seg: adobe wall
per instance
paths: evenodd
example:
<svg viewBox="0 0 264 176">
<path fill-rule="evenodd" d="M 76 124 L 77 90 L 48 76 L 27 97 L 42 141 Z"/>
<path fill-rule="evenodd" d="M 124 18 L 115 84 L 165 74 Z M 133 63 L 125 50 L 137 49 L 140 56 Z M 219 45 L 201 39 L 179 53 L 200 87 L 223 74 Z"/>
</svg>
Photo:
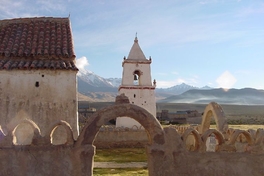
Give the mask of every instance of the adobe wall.
<svg viewBox="0 0 264 176">
<path fill-rule="evenodd" d="M 73 172 L 79 167 L 75 161 L 74 157 L 74 153 L 71 147 L 60 146 L 40 147 L 25 146 L 21 147 L 17 147 L 3 148 L 0 151 L 0 175 L 5 176 L 10 175 L 17 176 L 36 175 L 34 176 L 41 175 L 55 175 L 59 176 L 64 175 L 77 175 Z"/>
<path fill-rule="evenodd" d="M 41 130 L 42 135 L 46 135 L 48 126 L 55 121 L 60 120 L 67 121 L 71 126 L 74 134 L 74 138 L 77 139 L 78 135 L 77 98 L 76 92 L 77 92 L 76 83 L 76 71 L 67 71 L 33 70 L 14 70 L 10 71 L 2 70 L 1 72 L 0 91 L 0 125 L 8 129 L 12 129 L 24 119 L 29 119 L 35 122 Z M 26 126 L 22 131 L 27 132 Z M 61 137 L 64 134 L 60 134 Z"/>
<path fill-rule="evenodd" d="M 232 175 L 233 176 L 246 176 L 250 175 L 257 176 L 264 176 L 264 129 L 246 131 L 242 130 L 225 129 L 226 125 L 219 125 L 217 129 L 206 129 L 208 126 L 202 124 L 201 129 L 202 133 L 195 129 L 191 128 L 177 130 L 170 127 L 162 128 L 156 119 L 147 111 L 137 106 L 129 104 L 123 104 L 110 106 L 99 111 L 92 116 L 85 126 L 84 129 L 76 141 L 74 140 L 72 131 L 69 124 L 63 121 L 59 121 L 49 127 L 45 136 L 40 136 L 41 132 L 37 126 L 31 121 L 23 122 L 29 124 L 34 133 L 29 145 L 19 146 L 14 146 L 12 141 L 15 136 L 13 132 L 9 133 L 5 136 L 1 133 L 0 138 L 0 175 L 38 175 L 42 176 L 49 175 L 89 176 L 93 175 L 93 159 L 95 152 L 94 142 L 101 126 L 118 115 L 124 116 L 128 116 L 136 120 L 145 128 L 148 137 L 147 152 L 149 176 L 163 176 L 174 175 L 184 176 L 188 175 L 201 176 L 213 175 L 218 176 Z M 65 143 L 61 145 L 52 145 L 50 137 L 59 125 L 65 128 L 67 138 Z M 218 141 L 214 152 L 206 152 L 206 140 L 213 134 Z M 194 148 L 190 151 L 187 149 L 186 144 L 190 135 L 193 135 L 195 140 Z M 236 143 L 243 143 L 243 150 L 238 150 Z M 212 107 L 208 112 L 217 110 Z"/>
<path fill-rule="evenodd" d="M 186 150 L 185 144 L 182 138 L 183 136 L 179 135 L 173 128 L 166 128 L 164 129 L 166 141 L 165 145 L 161 146 L 160 145 L 148 147 L 148 164 L 154 165 L 153 166 L 150 171 L 149 167 L 149 175 L 153 176 L 174 175 L 184 176 L 188 175 L 203 176 L 207 175 L 222 176 L 230 175 L 235 176 L 247 176 L 249 175 L 260 176 L 264 175 L 264 155 L 263 148 L 257 151 L 253 152 L 253 150 L 249 151 L 241 152 L 236 152 L 233 145 L 222 144 L 222 151 L 212 152 L 205 152 L 203 148 L 204 143 L 200 145 L 196 151 L 192 152 Z"/>
<path fill-rule="evenodd" d="M 125 147 L 130 148 L 141 147 L 145 147 L 148 142 L 148 138 L 147 133 L 145 130 L 141 129 L 131 129 L 119 128 L 103 127 L 104 130 L 100 130 L 96 137 L 96 138 L 93 144 L 94 145 L 98 148 L 123 148 Z"/>
</svg>

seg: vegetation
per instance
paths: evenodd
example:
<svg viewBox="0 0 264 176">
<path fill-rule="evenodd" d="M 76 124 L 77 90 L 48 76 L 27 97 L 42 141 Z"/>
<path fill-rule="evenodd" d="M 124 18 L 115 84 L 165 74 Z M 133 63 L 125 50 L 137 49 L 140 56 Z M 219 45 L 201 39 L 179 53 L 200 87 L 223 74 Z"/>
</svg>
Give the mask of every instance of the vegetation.
<svg viewBox="0 0 264 176">
<path fill-rule="evenodd" d="M 115 162 L 119 163 L 132 162 L 146 162 L 147 160 L 146 149 L 144 148 L 112 148 L 108 149 L 96 149 L 96 153 L 94 159 L 95 162 Z"/>
<path fill-rule="evenodd" d="M 115 162 L 119 163 L 134 162 L 147 162 L 146 148 L 111 148 L 109 149 L 96 149 L 96 153 L 94 159 L 95 162 Z M 148 169 L 146 168 L 121 168 L 117 169 L 107 168 L 94 168 L 93 175 L 97 176 L 101 175 L 106 176 L 115 176 L 128 175 L 143 176 L 148 175 Z"/>
<path fill-rule="evenodd" d="M 121 169 L 109 169 L 95 168 L 93 172 L 93 175 L 96 176 L 119 176 L 123 175 L 130 176 L 128 175 L 139 176 L 144 176 L 148 175 L 148 170 L 146 169 L 129 168 Z"/>
<path fill-rule="evenodd" d="M 264 126 L 264 125 L 244 125 L 240 124 L 242 125 L 230 125 L 227 127 L 235 129 L 246 130 L 251 129 L 256 130 L 260 128 L 263 128 Z M 216 128 L 216 125 L 211 125 L 210 128 Z"/>
</svg>

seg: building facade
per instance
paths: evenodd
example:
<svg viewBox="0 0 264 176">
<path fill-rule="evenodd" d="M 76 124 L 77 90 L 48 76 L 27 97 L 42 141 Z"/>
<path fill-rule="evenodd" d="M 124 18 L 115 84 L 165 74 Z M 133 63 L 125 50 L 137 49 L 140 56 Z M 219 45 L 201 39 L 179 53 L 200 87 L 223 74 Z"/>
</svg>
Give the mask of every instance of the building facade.
<svg viewBox="0 0 264 176">
<path fill-rule="evenodd" d="M 77 97 L 76 75 L 78 70 L 75 64 L 75 58 L 71 28 L 69 18 L 61 18 L 42 17 L 38 18 L 24 18 L 5 20 L 0 20 L 0 113 L 0 124 L 4 133 L 6 129 L 11 129 L 25 119 L 32 121 L 39 127 L 44 136 L 50 125 L 60 120 L 66 121 L 71 126 L 75 139 L 78 135 Z M 30 135 L 32 129 L 20 124 L 15 132 L 19 134 L 26 134 Z M 27 137 L 26 135 L 24 140 L 23 136 L 15 142 L 22 143 Z"/>
</svg>

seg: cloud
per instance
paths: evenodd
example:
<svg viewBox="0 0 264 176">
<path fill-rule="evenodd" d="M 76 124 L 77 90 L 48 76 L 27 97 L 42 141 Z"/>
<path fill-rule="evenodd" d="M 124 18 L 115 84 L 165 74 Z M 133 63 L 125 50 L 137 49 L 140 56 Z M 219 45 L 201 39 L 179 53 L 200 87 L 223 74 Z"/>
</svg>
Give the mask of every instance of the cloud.
<svg viewBox="0 0 264 176">
<path fill-rule="evenodd" d="M 84 56 L 76 60 L 76 65 L 78 69 L 82 70 L 86 69 L 84 68 L 89 65 L 88 59 Z"/>
<path fill-rule="evenodd" d="M 219 87 L 226 89 L 229 89 L 233 87 L 237 80 L 236 79 L 229 71 L 226 71 L 220 75 L 217 79 L 216 82 L 217 82 Z"/>
</svg>

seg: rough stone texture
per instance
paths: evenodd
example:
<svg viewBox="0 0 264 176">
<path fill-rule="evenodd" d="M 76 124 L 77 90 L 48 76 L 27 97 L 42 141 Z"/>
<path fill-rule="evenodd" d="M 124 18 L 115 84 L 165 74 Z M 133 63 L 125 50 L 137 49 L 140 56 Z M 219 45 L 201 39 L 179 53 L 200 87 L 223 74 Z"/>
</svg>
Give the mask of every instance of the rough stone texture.
<svg viewBox="0 0 264 176">
<path fill-rule="evenodd" d="M 55 175 L 57 176 L 66 175 L 70 176 L 75 175 L 75 170 L 77 170 L 79 166 L 75 163 L 74 156 L 74 152 L 72 147 L 59 146 L 40 147 L 26 146 L 19 147 L 3 148 L 0 150 L 1 161 L 0 162 L 0 175 L 5 176 L 9 175 L 20 176 L 31 175 L 38 176 Z"/>
<path fill-rule="evenodd" d="M 29 120 L 36 124 L 40 130 L 42 136 L 46 135 L 49 126 L 54 123 L 60 120 L 63 120 L 70 124 L 76 140 L 78 136 L 77 109 L 77 105 L 76 86 L 71 86 L 76 84 L 76 72 L 45 70 L 13 70 L 11 71 L 0 71 L 0 79 L 1 77 L 0 86 L 0 123 L 1 127 L 6 129 L 5 134 L 10 133 L 20 124 L 21 128 L 18 128 L 19 133 L 27 133 L 29 128 L 22 123 L 25 120 Z M 17 144 L 29 144 L 23 136 L 20 140 L 26 142 Z M 38 81 L 39 86 L 35 86 Z"/>
<path fill-rule="evenodd" d="M 228 128 L 226 117 L 224 112 L 221 106 L 218 104 L 214 102 L 210 102 L 206 107 L 204 111 L 200 132 L 201 133 L 209 129 L 212 115 L 215 119 L 217 127 L 217 131 L 218 130 L 222 132 L 226 131 Z"/>
<path fill-rule="evenodd" d="M 263 145 L 264 133 L 262 128 L 256 131 L 230 130 L 226 131 L 224 136 L 221 131 L 209 129 L 203 133 L 199 133 L 196 129 L 188 129 L 181 134 L 174 128 L 168 127 L 163 129 L 154 117 L 147 111 L 137 106 L 128 104 L 110 106 L 99 111 L 93 115 L 84 128 L 77 141 L 73 141 L 73 137 L 72 132 L 66 122 L 61 121 L 51 126 L 50 131 L 58 125 L 62 125 L 67 131 L 67 142 L 63 145 L 53 146 L 50 142 L 50 135 L 40 136 L 39 128 L 33 127 L 34 134 L 31 145 L 25 146 L 12 146 L 12 135 L 3 136 L 1 133 L 0 148 L 0 175 L 35 175 L 39 176 L 52 175 L 58 176 L 63 175 L 89 176 L 93 174 L 93 158 L 95 153 L 94 140 L 101 126 L 107 121 L 114 118 L 119 115 L 128 116 L 138 121 L 144 127 L 148 134 L 147 154 L 148 156 L 148 168 L 150 176 L 166 176 L 175 175 L 184 176 L 188 175 L 201 176 L 213 175 L 216 176 L 224 176 L 228 175 L 237 176 L 246 176 L 250 175 L 257 176 L 264 176 L 264 149 Z M 211 134 L 214 134 L 218 142 L 216 148 L 216 152 L 206 152 L 205 142 Z M 188 151 L 186 145 L 186 141 L 188 134 L 194 135 L 197 143 L 196 148 L 193 152 Z M 236 143 L 244 144 L 244 150 L 238 152 Z M 240 138 L 242 134 L 245 138 Z"/>
<path fill-rule="evenodd" d="M 115 128 L 110 131 L 111 127 L 110 129 L 104 131 L 100 130 L 100 131 L 97 135 L 95 140 L 93 144 L 97 147 L 95 148 L 122 148 L 145 147 L 148 142 L 148 136 L 146 131 L 141 129 L 136 130 Z"/>
<path fill-rule="evenodd" d="M 130 103 L 128 97 L 124 95 L 126 94 L 121 94 L 121 95 L 116 96 L 115 104 L 119 105 L 118 104 Z"/>
</svg>

